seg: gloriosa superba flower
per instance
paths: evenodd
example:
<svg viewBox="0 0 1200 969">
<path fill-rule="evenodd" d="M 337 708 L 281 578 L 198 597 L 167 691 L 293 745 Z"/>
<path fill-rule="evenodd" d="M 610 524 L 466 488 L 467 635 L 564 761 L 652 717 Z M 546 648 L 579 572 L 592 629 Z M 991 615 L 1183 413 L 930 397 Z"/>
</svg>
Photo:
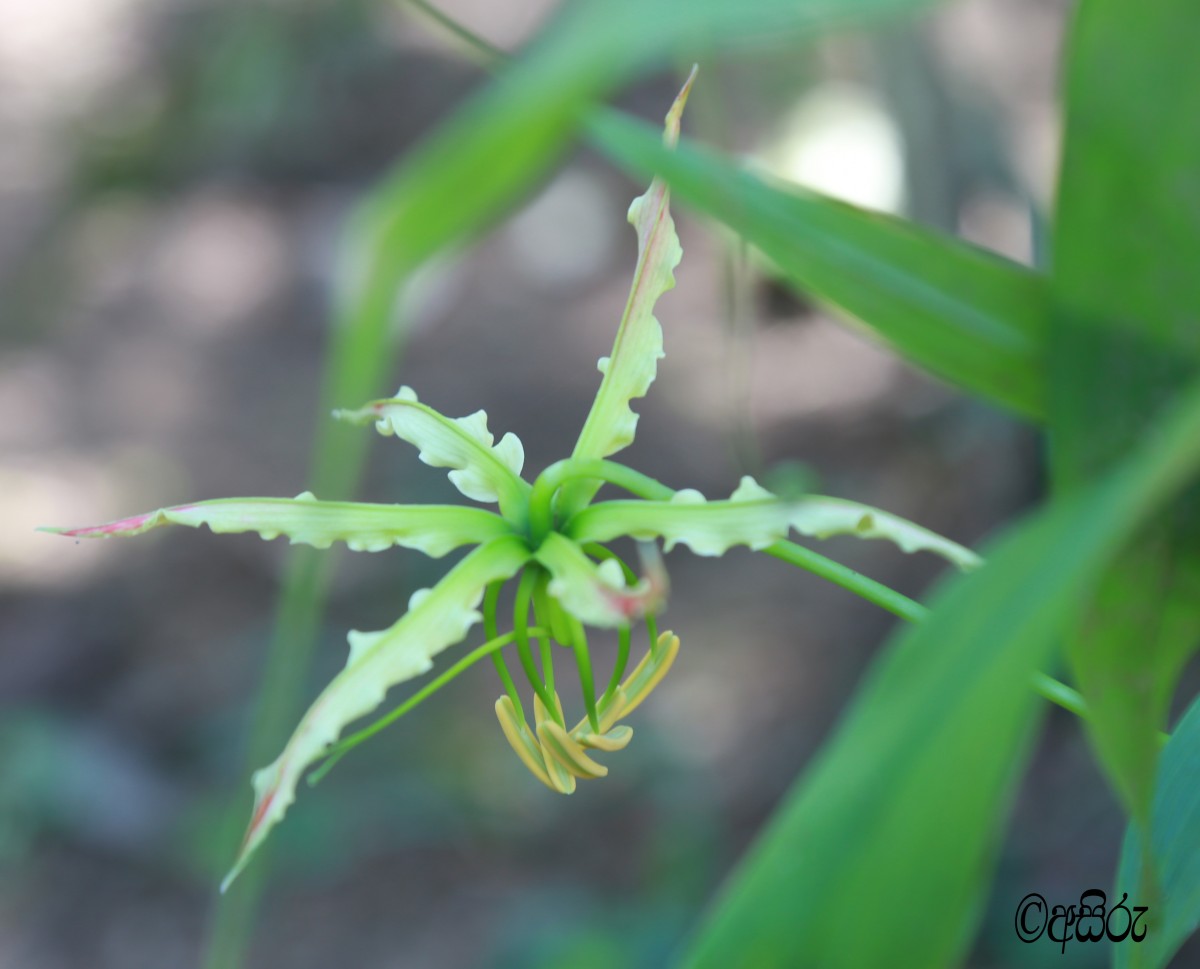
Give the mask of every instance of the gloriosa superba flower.
<svg viewBox="0 0 1200 969">
<path fill-rule="evenodd" d="M 658 298 L 674 286 L 673 272 L 682 256 L 664 183 L 657 178 L 628 210 L 640 248 L 634 280 L 610 357 L 600 359 L 601 384 L 571 457 L 547 467 L 532 484 L 521 477 L 524 455 L 520 439 L 508 432 L 495 444 L 484 411 L 451 420 L 421 402 L 410 388 L 335 418 L 374 426 L 417 447 L 423 463 L 444 469 L 464 497 L 498 507 L 500 512 L 454 505 L 401 505 L 323 501 L 306 492 L 295 498 L 226 499 L 175 506 L 93 527 L 50 530 L 78 538 L 135 535 L 168 523 L 209 527 L 214 533 L 251 532 L 324 548 L 339 540 L 353 550 L 378 551 L 398 545 L 438 558 L 461 546 L 476 546 L 433 587 L 413 593 L 406 613 L 385 631 L 348 633 L 349 657 L 345 666 L 310 706 L 277 760 L 254 774 L 255 805 L 238 857 L 221 888 L 227 888 L 293 801 L 300 777 L 317 759 L 326 758 L 321 775 L 352 746 L 419 702 L 474 662 L 490 655 L 505 687 L 495 707 L 505 737 L 529 771 L 549 789 L 569 795 L 579 779 L 603 777 L 608 770 L 588 752 L 615 752 L 630 743 L 632 729 L 618 722 L 634 710 L 666 673 L 679 651 L 679 637 L 657 631 L 655 620 L 668 591 L 655 540 L 662 539 L 666 551 L 681 543 L 700 556 L 719 556 L 735 544 L 775 552 L 784 547 L 822 559 L 786 541 L 790 529 L 815 538 L 844 533 L 891 540 L 905 551 L 930 550 L 967 569 L 980 561 L 970 550 L 903 519 L 855 502 L 810 495 L 784 501 L 746 477 L 728 499 L 710 501 L 694 489 L 674 490 L 606 458 L 632 443 L 638 417 L 629 404 L 648 392 L 663 353 L 663 332 L 652 311 Z M 338 743 L 343 728 L 379 707 L 390 687 L 429 672 L 435 656 L 462 639 L 482 619 L 487 640 L 381 721 Z M 552 656 L 555 643 L 574 652 L 585 714 L 569 729 L 554 682 Z M 616 627 L 619 640 L 616 664 L 605 688 L 597 694 L 584 627 Z M 500 651 L 513 644 L 533 692 L 532 723 Z M 496 612 L 500 587 L 519 574 L 512 632 L 499 635 Z M 641 541 L 642 577 L 603 545 L 625 535 Z M 650 637 L 647 654 L 627 676 L 633 620 L 644 620 Z M 675 144 L 691 76 L 666 116 L 665 142 Z M 605 481 L 636 495 L 635 500 L 592 502 Z"/>
</svg>

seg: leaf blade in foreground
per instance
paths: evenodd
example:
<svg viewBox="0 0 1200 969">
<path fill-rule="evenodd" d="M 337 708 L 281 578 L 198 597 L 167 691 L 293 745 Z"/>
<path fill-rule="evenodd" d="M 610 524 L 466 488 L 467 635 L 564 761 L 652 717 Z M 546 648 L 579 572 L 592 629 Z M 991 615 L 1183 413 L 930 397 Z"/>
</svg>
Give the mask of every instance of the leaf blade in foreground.
<svg viewBox="0 0 1200 969">
<path fill-rule="evenodd" d="M 1200 195 L 1195 174 L 1200 167 L 1200 91 L 1195 68 L 1196 30 L 1180 28 L 1195 21 L 1196 7 L 1188 0 L 1159 0 L 1134 6 L 1114 0 L 1092 0 L 1079 6 L 1068 48 L 1065 138 L 1059 184 L 1052 278 L 1053 314 L 1048 353 L 1051 478 L 1062 494 L 1083 487 L 1122 458 L 1177 392 L 1200 374 L 1200 274 L 1195 271 L 1200 246 Z M 1200 639 L 1200 493 L 1192 493 L 1144 530 L 1104 575 L 1067 642 L 1076 683 L 1089 708 L 1088 730 L 1099 758 L 1127 809 L 1143 824 L 1148 820 L 1160 740 L 1179 675 Z"/>
<path fill-rule="evenodd" d="M 685 955 L 688 969 L 716 969 L 735 964 L 761 968 L 799 966 L 948 966 L 963 958 L 986 893 L 1002 821 L 1028 751 L 1040 702 L 1029 688 L 1031 674 L 1052 660 L 1058 636 L 1071 618 L 1073 602 L 1142 521 L 1196 476 L 1200 466 L 1200 386 L 1193 386 L 1132 457 L 1086 492 L 1036 514 L 988 548 L 984 570 L 945 581 L 925 622 L 904 632 L 879 659 L 835 735 L 785 800 L 734 877 Z"/>
</svg>

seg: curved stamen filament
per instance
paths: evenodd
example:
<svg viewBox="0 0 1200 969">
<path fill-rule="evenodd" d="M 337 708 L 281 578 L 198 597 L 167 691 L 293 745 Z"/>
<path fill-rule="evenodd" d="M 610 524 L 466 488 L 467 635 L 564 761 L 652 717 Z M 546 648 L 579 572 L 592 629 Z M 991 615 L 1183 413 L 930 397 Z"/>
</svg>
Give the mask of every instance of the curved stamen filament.
<svg viewBox="0 0 1200 969">
<path fill-rule="evenodd" d="M 586 636 L 583 625 L 574 616 L 568 616 L 572 631 L 572 646 L 574 650 L 584 704 L 587 712 L 587 719 L 594 732 L 600 732 L 596 704 L 594 678 L 592 671 Z"/>
<path fill-rule="evenodd" d="M 549 576 L 544 571 L 533 588 L 533 602 L 535 622 L 541 627 L 551 630 L 550 634 L 539 637 L 541 661 L 544 679 L 549 693 L 555 693 L 555 684 L 553 662 L 553 635 L 552 631 L 559 616 L 551 610 L 551 600 L 547 591 Z"/>
<path fill-rule="evenodd" d="M 554 718 L 558 720 L 559 715 L 553 698 L 554 694 L 542 672 L 537 669 L 529 639 L 528 628 L 528 615 L 535 587 L 543 579 L 541 571 L 533 566 L 529 566 L 523 572 L 518 585 L 514 606 L 513 622 L 515 639 L 521 664 L 528 680 L 536 695 Z M 546 667 L 551 671 L 549 675 L 552 679 L 552 667 Z"/>
<path fill-rule="evenodd" d="M 484 600 L 483 619 L 486 639 L 490 642 L 500 638 L 496 616 L 496 609 L 503 582 L 493 582 L 487 586 Z M 517 714 L 523 719 L 524 713 L 519 693 L 500 651 L 498 649 L 491 652 L 494 667 Z"/>
<path fill-rule="evenodd" d="M 618 626 L 618 651 L 612 674 L 600 702 L 603 703 L 611 698 L 620 684 L 628 664 L 631 648 L 631 630 L 628 625 Z M 584 546 L 584 551 L 593 557 L 603 560 L 614 560 L 620 565 L 627 584 L 634 585 L 638 580 L 636 573 L 616 553 L 597 543 L 590 543 Z M 650 642 L 654 643 L 657 637 L 656 631 L 652 632 L 655 626 L 653 616 L 647 612 L 645 619 L 647 629 L 650 634 Z"/>
</svg>

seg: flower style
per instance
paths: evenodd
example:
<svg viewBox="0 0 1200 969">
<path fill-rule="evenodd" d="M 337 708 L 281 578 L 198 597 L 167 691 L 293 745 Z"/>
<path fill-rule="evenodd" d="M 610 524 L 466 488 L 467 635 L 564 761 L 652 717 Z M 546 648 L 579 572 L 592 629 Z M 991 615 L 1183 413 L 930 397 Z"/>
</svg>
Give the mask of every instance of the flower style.
<svg viewBox="0 0 1200 969">
<path fill-rule="evenodd" d="M 277 760 L 254 774 L 255 803 L 244 841 L 223 889 L 235 878 L 293 801 L 299 779 L 322 756 L 321 776 L 347 750 L 420 702 L 473 663 L 490 655 L 505 689 L 495 708 L 504 736 L 530 772 L 550 789 L 569 795 L 579 779 L 604 777 L 608 769 L 591 755 L 620 750 L 631 741 L 632 728 L 620 723 L 658 684 L 679 653 L 679 637 L 656 629 L 655 616 L 666 599 L 668 583 L 654 542 L 687 545 L 696 555 L 719 556 L 735 544 L 841 568 L 786 540 L 790 529 L 815 538 L 844 533 L 891 540 L 906 552 L 929 550 L 966 569 L 980 561 L 971 551 L 903 519 L 854 502 L 812 495 L 783 501 L 746 476 L 728 499 L 710 501 L 693 489 L 675 491 L 607 458 L 633 442 L 638 416 L 629 405 L 648 391 L 663 353 L 662 328 L 652 313 L 657 299 L 674 285 L 673 272 L 683 254 L 670 216 L 667 186 L 657 178 L 628 211 L 640 245 L 634 280 L 611 356 L 600 360 L 601 385 L 571 457 L 547 468 L 532 484 L 522 478 L 523 446 L 511 432 L 495 443 L 484 411 L 451 420 L 421 402 L 410 388 L 335 418 L 374 426 L 415 446 L 423 463 L 444 469 L 463 496 L 499 510 L 449 505 L 396 505 L 324 501 L 307 492 L 293 499 L 259 498 L 217 500 L 170 507 L 99 526 L 52 530 L 75 538 L 136 535 L 165 524 L 205 526 L 218 533 L 251 531 L 325 549 L 339 540 L 353 550 L 378 551 L 398 545 L 438 558 L 463 545 L 476 546 L 434 586 L 412 594 L 405 615 L 384 631 L 348 633 L 349 660 L 308 709 Z M 482 619 L 487 640 L 383 719 L 338 743 L 343 728 L 379 707 L 390 687 L 427 673 L 438 653 L 461 641 Z M 573 650 L 585 715 L 569 730 L 553 677 L 554 644 Z M 603 690 L 597 692 L 584 627 L 616 627 L 620 639 L 615 667 Z M 512 644 L 533 692 L 532 724 L 500 651 Z M 519 573 L 512 632 L 499 635 L 496 613 L 500 587 Z M 624 535 L 641 541 L 641 577 L 603 544 Z M 631 650 L 631 622 L 644 619 L 651 643 L 645 657 L 625 676 Z M 675 144 L 691 76 L 666 117 L 665 141 Z M 632 493 L 636 499 L 592 503 L 605 481 Z"/>
</svg>

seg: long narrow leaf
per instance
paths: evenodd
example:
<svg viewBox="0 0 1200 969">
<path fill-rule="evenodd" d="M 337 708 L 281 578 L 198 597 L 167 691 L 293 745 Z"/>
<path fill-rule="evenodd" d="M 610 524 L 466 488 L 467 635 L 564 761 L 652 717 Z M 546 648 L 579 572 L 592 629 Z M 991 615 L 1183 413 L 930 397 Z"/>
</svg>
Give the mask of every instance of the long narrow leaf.
<svg viewBox="0 0 1200 969">
<path fill-rule="evenodd" d="M 1200 274 L 1195 269 L 1200 246 L 1200 125 L 1200 86 L 1197 82 L 1196 57 L 1195 4 L 1187 0 L 1152 0 L 1134 5 L 1115 0 L 1090 0 L 1080 5 L 1070 46 L 1065 139 L 1060 185 L 1052 283 L 1054 310 L 1047 362 L 1052 476 L 1063 494 L 1082 487 L 1124 457 L 1167 401 L 1200 373 Z M 1194 494 L 1152 522 L 1104 576 L 1068 642 L 1075 678 L 1090 710 L 1089 729 L 1100 758 L 1128 809 L 1145 824 L 1153 788 L 1159 738 L 1180 671 L 1200 640 L 1200 496 Z"/>
</svg>

